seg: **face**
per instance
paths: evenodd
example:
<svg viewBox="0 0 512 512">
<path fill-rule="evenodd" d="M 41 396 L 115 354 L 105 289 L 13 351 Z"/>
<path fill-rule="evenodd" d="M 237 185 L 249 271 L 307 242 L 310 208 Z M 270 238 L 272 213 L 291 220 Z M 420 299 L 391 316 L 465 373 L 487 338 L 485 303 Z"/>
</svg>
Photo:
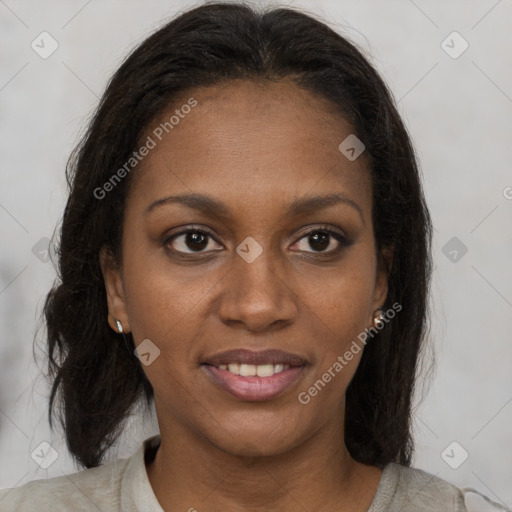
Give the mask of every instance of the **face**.
<svg viewBox="0 0 512 512">
<path fill-rule="evenodd" d="M 364 155 L 350 162 L 337 147 L 354 129 L 325 101 L 284 80 L 275 83 L 263 85 L 247 81 L 190 90 L 149 126 L 144 141 L 149 135 L 156 144 L 132 172 L 133 180 L 126 200 L 123 230 L 123 257 L 120 268 L 110 265 L 102 252 L 101 261 L 107 291 L 110 325 L 115 329 L 114 319 L 120 320 L 144 355 L 144 370 L 153 387 L 160 430 L 171 429 L 204 439 L 225 452 L 241 454 L 278 454 L 294 448 L 330 425 L 339 433 L 343 426 L 346 388 L 354 374 L 363 351 L 354 354 L 338 372 L 332 368 L 364 330 L 373 325 L 374 310 L 383 304 L 387 292 L 386 277 L 377 260 L 372 222 L 372 192 Z M 168 133 L 157 129 L 178 110 L 180 116 Z M 315 392 L 307 393 L 326 372 L 332 377 Z M 182 108 L 192 97 L 198 103 L 192 108 Z"/>
</svg>

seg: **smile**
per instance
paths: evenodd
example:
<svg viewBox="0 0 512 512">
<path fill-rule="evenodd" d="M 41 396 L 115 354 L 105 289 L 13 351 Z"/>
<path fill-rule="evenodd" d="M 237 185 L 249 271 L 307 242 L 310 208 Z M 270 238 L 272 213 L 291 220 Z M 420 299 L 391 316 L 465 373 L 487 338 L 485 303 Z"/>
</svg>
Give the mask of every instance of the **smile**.
<svg viewBox="0 0 512 512">
<path fill-rule="evenodd" d="M 308 363 L 305 357 L 275 349 L 256 351 L 245 349 L 235 349 L 218 353 L 203 360 L 201 367 L 206 373 L 211 382 L 218 389 L 240 400 L 247 401 L 264 401 L 276 398 L 293 386 L 301 377 Z"/>
<path fill-rule="evenodd" d="M 259 402 L 276 398 L 297 383 L 301 376 L 305 366 L 292 366 L 280 364 L 256 365 L 234 363 L 232 364 L 215 366 L 207 364 L 200 365 L 207 374 L 214 386 L 239 400 Z"/>
<path fill-rule="evenodd" d="M 286 364 L 269 364 L 255 365 L 247 364 L 232 363 L 228 364 L 221 364 L 217 367 L 221 370 L 226 370 L 235 375 L 239 375 L 243 377 L 250 377 L 254 376 L 263 377 L 270 377 L 275 374 L 279 373 L 290 368 L 290 366 Z"/>
</svg>

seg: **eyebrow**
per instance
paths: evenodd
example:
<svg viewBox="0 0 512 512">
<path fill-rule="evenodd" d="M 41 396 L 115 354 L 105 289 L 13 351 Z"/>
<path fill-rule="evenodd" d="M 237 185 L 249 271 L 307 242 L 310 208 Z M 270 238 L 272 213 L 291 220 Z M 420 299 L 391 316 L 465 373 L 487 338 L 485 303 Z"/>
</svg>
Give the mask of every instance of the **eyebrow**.
<svg viewBox="0 0 512 512">
<path fill-rule="evenodd" d="M 204 214 L 219 217 L 229 217 L 234 215 L 228 206 L 206 195 L 194 193 L 170 196 L 159 199 L 153 202 L 146 207 L 143 213 L 145 216 L 158 207 L 171 204 L 180 204 L 192 209 L 194 209 Z M 356 202 L 342 194 L 335 193 L 325 195 L 304 197 L 295 200 L 290 204 L 285 212 L 284 216 L 296 216 L 310 213 L 330 207 L 339 204 L 345 204 L 350 206 L 357 211 L 364 225 L 366 225 L 362 210 Z"/>
</svg>

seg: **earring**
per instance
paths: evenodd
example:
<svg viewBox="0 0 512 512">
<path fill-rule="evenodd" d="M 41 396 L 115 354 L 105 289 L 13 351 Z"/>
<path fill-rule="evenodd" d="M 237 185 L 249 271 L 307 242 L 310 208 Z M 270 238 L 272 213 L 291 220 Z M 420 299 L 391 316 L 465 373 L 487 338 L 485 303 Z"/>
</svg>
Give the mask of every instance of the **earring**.
<svg viewBox="0 0 512 512">
<path fill-rule="evenodd" d="M 115 322 L 119 333 L 122 334 L 124 341 L 126 347 L 129 353 L 132 354 L 134 347 L 132 347 L 124 332 L 122 324 L 117 318 Z"/>
<path fill-rule="evenodd" d="M 381 324 L 382 324 L 384 320 L 384 316 L 382 312 L 383 311 L 382 308 L 378 308 L 375 313 L 379 312 L 379 314 L 376 314 L 374 317 L 374 326 L 377 328 L 379 328 Z"/>
</svg>

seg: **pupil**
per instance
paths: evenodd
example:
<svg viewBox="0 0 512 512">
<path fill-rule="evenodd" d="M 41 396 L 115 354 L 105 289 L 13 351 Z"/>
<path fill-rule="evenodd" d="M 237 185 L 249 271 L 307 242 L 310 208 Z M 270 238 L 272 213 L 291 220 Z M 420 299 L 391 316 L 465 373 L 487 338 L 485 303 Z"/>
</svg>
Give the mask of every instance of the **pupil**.
<svg viewBox="0 0 512 512">
<path fill-rule="evenodd" d="M 322 232 L 317 232 L 310 235 L 309 238 L 309 242 L 312 248 L 316 250 L 323 250 L 327 248 L 329 244 L 329 234 Z"/>
<path fill-rule="evenodd" d="M 189 248 L 193 250 L 199 250 L 204 249 L 207 245 L 207 236 L 204 234 L 196 232 L 188 233 L 186 239 L 186 243 Z M 330 235 L 324 232 L 316 232 L 316 233 L 309 235 L 309 242 L 312 248 L 318 251 L 323 251 L 328 247 L 329 243 L 329 237 Z"/>
<path fill-rule="evenodd" d="M 207 246 L 207 236 L 204 234 L 195 232 L 193 233 L 188 233 L 186 239 L 186 243 L 189 248 L 193 250 L 200 250 Z M 192 245 L 192 247 L 189 246 Z"/>
</svg>

